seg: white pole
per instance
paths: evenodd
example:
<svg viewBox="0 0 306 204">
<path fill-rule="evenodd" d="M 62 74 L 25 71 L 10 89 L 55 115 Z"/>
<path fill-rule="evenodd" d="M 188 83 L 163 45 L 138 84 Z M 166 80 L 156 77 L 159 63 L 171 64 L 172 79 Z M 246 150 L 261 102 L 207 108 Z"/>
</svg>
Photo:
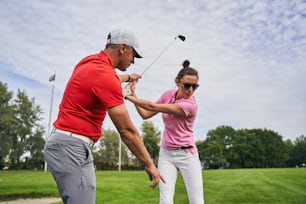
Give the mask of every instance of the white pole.
<svg viewBox="0 0 306 204">
<path fill-rule="evenodd" d="M 54 89 L 54 83 L 52 86 L 51 96 L 50 109 L 49 117 L 48 128 L 47 134 L 48 132 L 48 137 L 50 134 L 51 121 L 52 111 L 53 103 Z"/>
<path fill-rule="evenodd" d="M 118 170 L 120 173 L 121 169 L 121 138 L 119 135 L 119 157 L 118 161 L 119 159 L 118 166 Z"/>
<path fill-rule="evenodd" d="M 52 112 L 53 102 L 54 92 L 54 88 L 55 78 L 51 81 L 53 81 L 51 93 L 50 109 L 49 116 L 48 127 L 46 140 L 48 138 L 50 134 L 51 120 Z M 44 170 L 46 173 L 47 169 L 47 163 L 45 160 L 44 165 Z M 55 77 L 55 74 L 54 75 Z"/>
</svg>

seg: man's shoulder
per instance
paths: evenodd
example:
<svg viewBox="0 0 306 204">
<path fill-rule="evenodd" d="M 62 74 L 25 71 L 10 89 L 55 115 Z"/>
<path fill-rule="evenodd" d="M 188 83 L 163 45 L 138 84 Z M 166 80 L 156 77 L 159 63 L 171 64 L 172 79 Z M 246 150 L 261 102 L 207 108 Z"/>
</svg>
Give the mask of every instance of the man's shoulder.
<svg viewBox="0 0 306 204">
<path fill-rule="evenodd" d="M 112 64 L 110 59 L 108 55 L 107 55 L 103 50 L 98 53 L 92 54 L 85 57 L 79 62 L 77 66 L 83 64 L 99 61 L 99 62 L 104 64 L 105 65 L 112 67 Z"/>
</svg>

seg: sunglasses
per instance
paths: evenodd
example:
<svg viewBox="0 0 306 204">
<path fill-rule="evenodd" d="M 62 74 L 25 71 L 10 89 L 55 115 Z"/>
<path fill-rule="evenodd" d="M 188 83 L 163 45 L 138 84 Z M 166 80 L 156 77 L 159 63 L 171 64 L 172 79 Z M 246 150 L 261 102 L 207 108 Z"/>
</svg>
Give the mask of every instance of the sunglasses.
<svg viewBox="0 0 306 204">
<path fill-rule="evenodd" d="M 194 91 L 195 90 L 199 87 L 199 84 L 195 84 L 185 83 L 182 82 L 182 84 L 183 84 L 185 89 L 187 90 L 191 89 L 189 88 L 192 87 Z"/>
</svg>

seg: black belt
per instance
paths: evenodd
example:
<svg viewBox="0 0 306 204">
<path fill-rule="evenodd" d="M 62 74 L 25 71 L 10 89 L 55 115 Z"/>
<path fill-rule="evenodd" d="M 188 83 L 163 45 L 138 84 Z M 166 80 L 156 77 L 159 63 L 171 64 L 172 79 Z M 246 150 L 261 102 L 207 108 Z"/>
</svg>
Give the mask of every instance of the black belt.
<svg viewBox="0 0 306 204">
<path fill-rule="evenodd" d="M 181 146 L 183 147 L 179 147 L 178 150 L 181 150 L 193 148 L 193 146 Z"/>
</svg>

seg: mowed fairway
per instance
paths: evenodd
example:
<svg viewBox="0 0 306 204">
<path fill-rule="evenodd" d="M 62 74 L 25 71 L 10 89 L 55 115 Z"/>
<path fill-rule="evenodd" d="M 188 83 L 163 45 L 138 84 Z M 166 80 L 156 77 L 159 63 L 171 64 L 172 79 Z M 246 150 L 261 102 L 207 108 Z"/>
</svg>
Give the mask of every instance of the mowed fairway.
<svg viewBox="0 0 306 204">
<path fill-rule="evenodd" d="M 256 204 L 260 203 L 265 204 L 302 204 L 306 203 L 306 168 L 281 168 L 279 169 L 248 169 L 226 170 L 203 170 L 205 194 L 205 204 Z M 148 187 L 150 183 L 144 171 L 124 171 L 120 172 L 112 171 L 96 171 L 97 183 L 97 204 L 144 204 L 158 203 L 158 189 L 152 189 Z M 58 196 L 57 189 L 50 172 L 32 171 L 0 171 L 0 201 L 20 198 L 41 197 L 51 197 Z M 188 200 L 184 185 L 181 177 L 179 176 L 176 190 L 175 199 L 175 204 L 187 204 Z"/>
</svg>

